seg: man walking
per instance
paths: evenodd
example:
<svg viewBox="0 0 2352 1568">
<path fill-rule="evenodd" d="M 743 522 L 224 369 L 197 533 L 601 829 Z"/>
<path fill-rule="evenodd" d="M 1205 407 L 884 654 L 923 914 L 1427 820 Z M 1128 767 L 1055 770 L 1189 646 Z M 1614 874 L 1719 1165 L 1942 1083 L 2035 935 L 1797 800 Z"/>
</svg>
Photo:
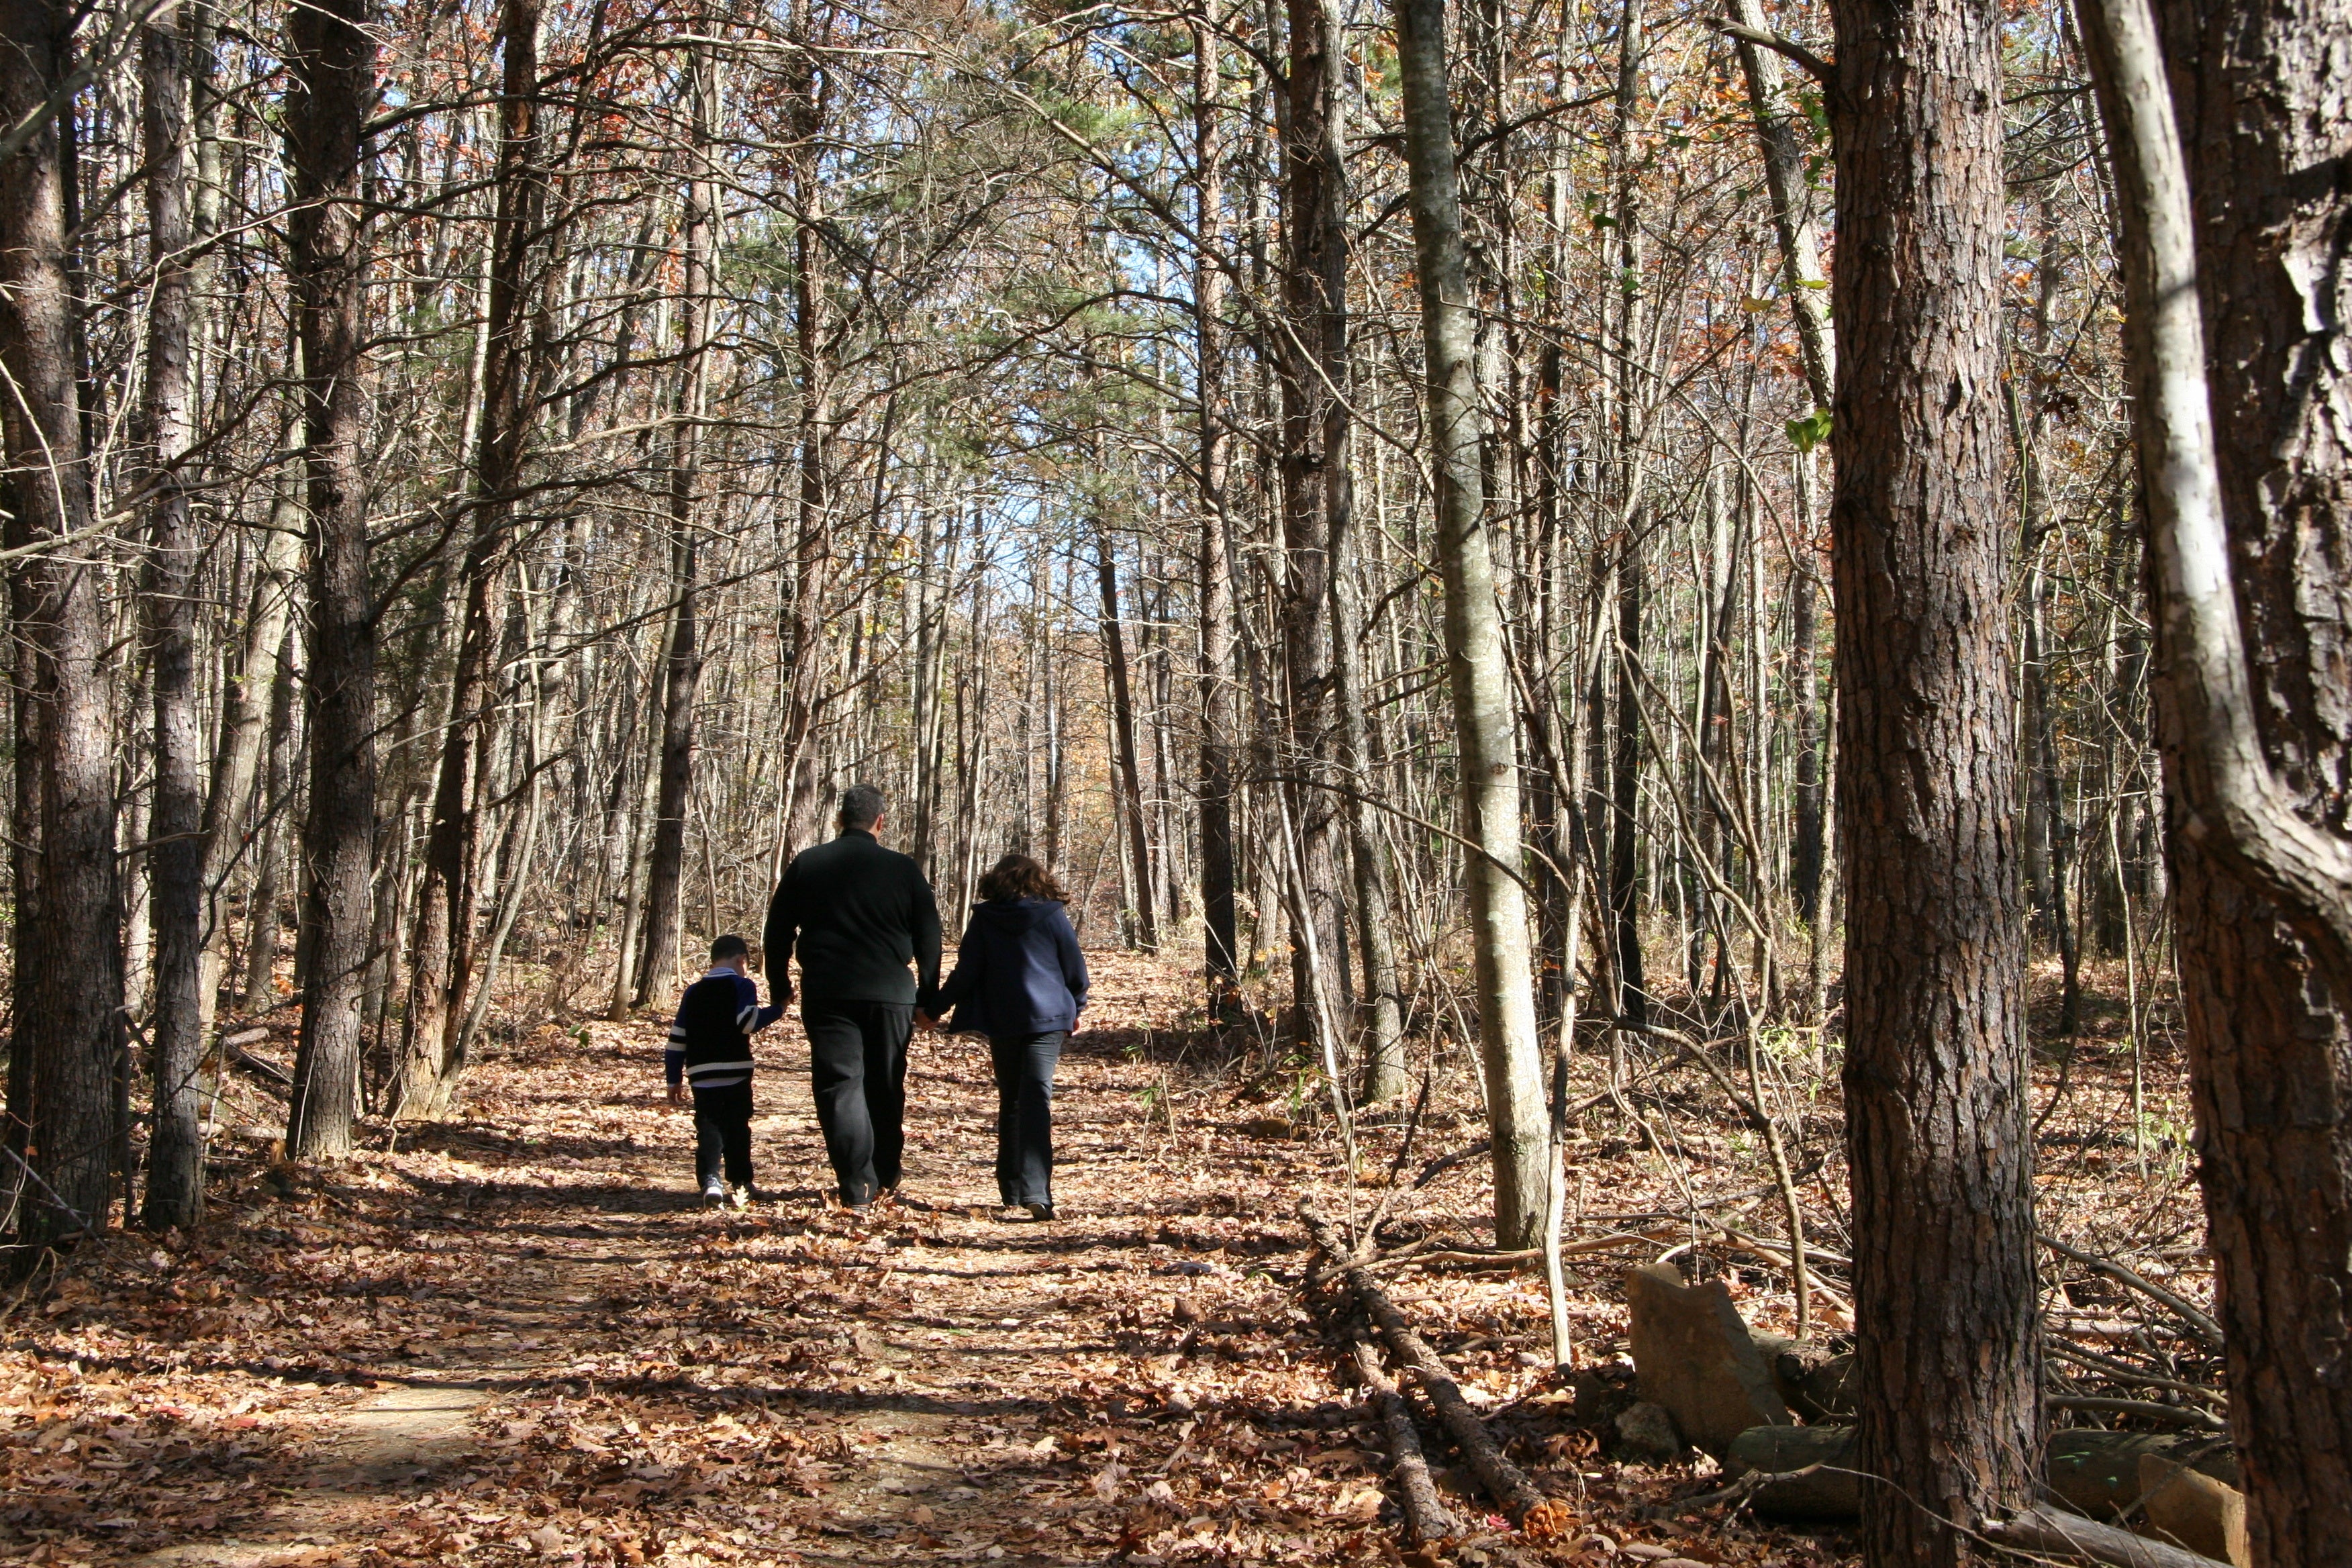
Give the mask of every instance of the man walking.
<svg viewBox="0 0 2352 1568">
<path fill-rule="evenodd" d="M 879 788 L 861 784 L 843 793 L 836 839 L 796 855 L 783 875 L 766 917 L 763 938 L 771 995 L 781 1005 L 793 995 L 789 964 L 797 945 L 801 964 L 801 1016 L 811 1046 L 815 1106 L 844 1205 L 860 1211 L 900 1182 L 907 1052 L 916 1008 L 934 1005 L 940 962 L 940 928 L 934 896 L 914 859 L 879 845 L 885 802 Z"/>
</svg>

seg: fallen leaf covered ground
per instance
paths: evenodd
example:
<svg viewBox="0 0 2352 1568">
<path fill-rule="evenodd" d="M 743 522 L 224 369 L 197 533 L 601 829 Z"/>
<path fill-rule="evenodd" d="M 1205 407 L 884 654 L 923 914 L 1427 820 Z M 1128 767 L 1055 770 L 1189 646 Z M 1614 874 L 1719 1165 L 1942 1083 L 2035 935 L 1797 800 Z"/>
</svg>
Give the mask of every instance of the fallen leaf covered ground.
<svg viewBox="0 0 2352 1568">
<path fill-rule="evenodd" d="M 212 1219 L 194 1237 L 120 1237 L 83 1248 L 0 1321 L 0 1561 L 221 1564 L 624 1563 L 1435 1562 L 1402 1550 L 1376 1427 L 1334 1338 L 1339 1304 L 1306 1287 L 1313 1258 L 1293 1211 L 1299 1194 L 1369 1220 L 1390 1186 L 1478 1136 L 1474 1084 L 1444 1077 L 1420 1112 L 1359 1126 L 1360 1181 L 1343 1186 L 1337 1131 L 1296 1059 L 1180 1028 L 1191 982 L 1179 969 L 1105 952 L 1088 1026 L 1065 1056 L 1056 1107 L 1058 1223 L 1014 1226 L 992 1218 L 993 1089 L 977 1041 L 920 1039 L 912 1070 L 906 1200 L 862 1219 L 832 1207 L 796 1029 L 763 1037 L 755 1148 L 766 1199 L 747 1215 L 707 1212 L 690 1192 L 691 1114 L 660 1101 L 658 1024 L 550 1026 L 488 1050 L 455 1121 L 428 1128 L 371 1123 L 367 1152 L 336 1168 L 292 1173 L 267 1163 L 265 1100 L 246 1131 L 224 1133 Z M 1669 1243 L 1580 1258 L 1570 1300 L 1580 1372 L 1554 1373 L 1540 1276 L 1507 1268 L 1392 1269 L 1390 1288 L 1540 1485 L 1568 1504 L 1575 1527 L 1541 1543 L 1513 1535 L 1450 1470 L 1440 1480 L 1477 1528 L 1447 1553 L 1462 1563 L 1657 1561 L 1800 1565 L 1845 1561 L 1848 1538 L 1670 1509 L 1721 1478 L 1617 1460 L 1610 1417 L 1632 1399 L 1616 1268 Z M 1713 1219 L 1759 1210 L 1756 1153 L 1695 1079 L 1687 1101 L 1649 1100 L 1653 1138 L 1591 1137 L 1577 1145 L 1572 1236 L 1636 1232 L 1703 1201 Z M 1381 1239 L 1475 1247 L 1486 1194 L 1477 1158 L 1389 1198 Z M 1759 1325 L 1787 1328 L 1786 1282 L 1717 1248 L 1719 1268 Z M 2046 1205 L 2107 1189 L 2112 1142 L 2045 1175 Z M 2091 1126 L 2111 1112 L 2116 1076 L 2079 1067 L 2065 1086 Z M 2180 1171 L 2133 1167 L 2149 1203 L 2179 1205 Z M 1833 1216 L 1843 1179 L 1817 1154 L 1805 1194 Z"/>
</svg>

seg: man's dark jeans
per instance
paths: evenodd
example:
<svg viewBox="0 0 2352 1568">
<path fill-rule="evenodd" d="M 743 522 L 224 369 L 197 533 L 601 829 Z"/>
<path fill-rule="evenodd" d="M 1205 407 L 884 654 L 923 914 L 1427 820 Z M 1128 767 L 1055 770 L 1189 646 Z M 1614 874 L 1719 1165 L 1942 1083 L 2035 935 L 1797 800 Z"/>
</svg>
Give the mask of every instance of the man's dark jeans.
<svg viewBox="0 0 2352 1568">
<path fill-rule="evenodd" d="M 1007 1205 L 1051 1204 L 1053 1159 L 1051 1113 L 1053 1082 L 1066 1032 L 1056 1031 L 1026 1036 L 991 1038 L 991 1051 L 999 1096 L 997 1176 L 1002 1201 Z"/>
<path fill-rule="evenodd" d="M 726 1186 L 750 1188 L 753 1183 L 750 1121 L 752 1114 L 751 1085 L 749 1080 L 723 1088 L 693 1089 L 697 1134 L 697 1174 L 698 1186 L 705 1190 L 723 1173 Z"/>
<path fill-rule="evenodd" d="M 896 1187 L 902 1177 L 903 1121 L 908 1047 L 912 1031 L 913 1005 L 866 1001 L 803 1002 L 802 1018 L 811 1048 L 815 1107 L 844 1204 L 858 1205 L 872 1202 L 879 1190 Z"/>
</svg>

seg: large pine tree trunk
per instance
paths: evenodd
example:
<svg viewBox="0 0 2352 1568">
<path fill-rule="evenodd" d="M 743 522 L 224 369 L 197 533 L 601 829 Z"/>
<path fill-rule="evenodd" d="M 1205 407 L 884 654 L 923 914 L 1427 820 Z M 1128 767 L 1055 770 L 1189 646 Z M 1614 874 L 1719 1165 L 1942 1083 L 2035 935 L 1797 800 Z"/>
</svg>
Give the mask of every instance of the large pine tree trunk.
<svg viewBox="0 0 2352 1568">
<path fill-rule="evenodd" d="M 142 30 L 141 64 L 146 196 L 155 274 L 150 300 L 139 451 L 151 548 L 142 607 L 152 658 L 155 778 L 149 827 L 150 918 L 154 935 L 152 1122 L 143 1217 L 156 1228 L 194 1225 L 203 1205 L 201 1100 L 197 1083 L 207 1010 L 203 1004 L 204 744 L 195 679 L 195 582 L 200 545 L 190 510 L 189 476 L 181 467 L 191 444 L 189 363 L 193 311 L 190 126 L 191 55 L 188 5 L 159 11 Z"/>
<path fill-rule="evenodd" d="M 1480 450 L 1483 428 L 1475 370 L 1475 317 L 1470 303 L 1456 160 L 1448 110 L 1444 0 L 1398 0 L 1396 16 L 1407 159 L 1423 320 L 1449 681 L 1460 747 L 1463 828 L 1477 848 L 1466 859 L 1480 1026 L 1480 1047 L 1491 1134 L 1497 1246 L 1510 1249 L 1536 1245 L 1544 1215 L 1548 1145 L 1523 884 L 1514 695 L 1504 647 L 1492 552 L 1486 527 Z"/>
<path fill-rule="evenodd" d="M 374 49 L 366 0 L 303 0 L 289 7 L 287 136 L 294 203 L 288 223 L 296 322 L 301 353 L 310 557 L 308 710 L 310 795 L 302 845 L 307 869 L 303 903 L 302 1013 L 287 1145 L 295 1159 L 339 1158 L 351 1149 L 371 929 L 376 765 L 373 741 L 375 651 L 365 484 L 362 465 L 364 238 L 360 202 L 362 132 L 374 99 Z"/>
<path fill-rule="evenodd" d="M 1983 0 L 1841 0 L 1834 121 L 1839 160 L 1833 580 L 1839 690 L 1838 797 L 1848 883 L 1845 1090 L 1852 1188 L 1862 1471 L 1865 1557 L 1876 1568 L 1959 1563 L 1978 1556 L 1966 1531 L 1996 1509 L 2030 1500 L 2039 1431 L 2039 1363 L 2023 1008 L 2023 958 L 2004 547 L 2010 536 L 2000 395 L 2002 198 L 1999 9 Z"/>
<path fill-rule="evenodd" d="M 112 733 L 109 722 L 108 630 L 98 560 L 87 550 L 59 545 L 93 527 L 93 502 L 76 384 L 76 308 L 68 265 L 67 159 L 56 118 L 43 118 L 43 105 L 68 72 L 72 11 L 45 0 L 6 0 L 0 7 L 0 122 L 38 128 L 0 167 L 0 366 L 10 381 L 0 412 L 7 468 L 8 545 L 49 547 L 11 565 L 14 631 L 31 656 L 31 689 L 18 692 L 19 827 L 34 829 L 36 848 L 21 853 L 7 1147 L 37 1174 L 42 1185 L 24 1188 L 11 1173 L 18 1232 L 30 1263 L 53 1241 L 107 1224 L 116 1158 L 116 1084 L 123 984 Z"/>
<path fill-rule="evenodd" d="M 2352 153 L 2352 121 L 2338 64 L 2352 39 L 2343 7 L 2309 0 L 2263 8 L 2175 0 L 2158 8 L 2188 165 L 2219 484 L 2255 746 L 2285 809 L 2341 843 L 2352 727 L 2352 376 L 2344 366 L 2341 326 L 2352 306 L 2344 238 L 2352 229 L 2352 195 L 2335 173 Z M 2340 1563 L 2352 1534 L 2352 1005 L 2305 910 L 2300 927 L 2231 848 L 2183 763 L 2184 681 L 2196 678 L 2195 651 L 2159 603 L 2159 713 L 2165 735 L 2170 851 L 2203 1190 L 2226 1341 L 2232 1434 L 2243 1458 L 2252 1560 L 2275 1568 Z"/>
</svg>

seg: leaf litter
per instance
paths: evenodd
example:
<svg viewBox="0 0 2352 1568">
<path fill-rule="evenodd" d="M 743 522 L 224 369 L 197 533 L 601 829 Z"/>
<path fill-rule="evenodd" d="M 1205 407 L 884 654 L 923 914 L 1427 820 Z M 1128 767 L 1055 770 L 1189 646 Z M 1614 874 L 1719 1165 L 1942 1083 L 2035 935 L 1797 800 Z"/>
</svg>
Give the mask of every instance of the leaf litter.
<svg viewBox="0 0 2352 1568">
<path fill-rule="evenodd" d="M 1368 1219 L 1397 1172 L 1442 1165 L 1425 1188 L 1390 1195 L 1381 1233 L 1391 1253 L 1476 1251 L 1488 1197 L 1482 1160 L 1443 1163 L 1479 1131 L 1475 1089 L 1458 1062 L 1418 1115 L 1359 1126 L 1360 1183 L 1341 1187 L 1339 1142 L 1295 1056 L 1184 1028 L 1190 974 L 1129 953 L 1096 954 L 1096 1005 L 1066 1052 L 1056 1089 L 1057 1194 L 1066 1217 L 1050 1226 L 994 1220 L 992 1083 L 976 1041 L 918 1038 L 911 1070 L 905 1199 L 854 1217 L 826 1197 L 803 1049 L 790 1022 L 762 1043 L 755 1149 L 766 1198 L 748 1214 L 711 1213 L 693 1202 L 690 1113 L 662 1103 L 659 1025 L 550 1026 L 490 1045 L 445 1125 L 369 1124 L 368 1152 L 316 1171 L 273 1165 L 266 1098 L 222 1137 L 211 1217 L 194 1237 L 113 1236 L 67 1260 L 0 1321 L 0 1562 L 390 1568 L 415 1563 L 710 1564 L 974 1562 L 1790 1564 L 1853 1560 L 1851 1537 L 1742 1516 L 1674 1516 L 1676 1500 L 1720 1484 L 1684 1467 L 1620 1462 L 1609 1419 L 1632 1401 L 1622 1299 L 1609 1258 L 1578 1259 L 1568 1310 L 1580 1345 L 1577 1373 L 1551 1368 L 1539 1276 L 1510 1269 L 1415 1266 L 1384 1276 L 1513 1458 L 1561 1505 L 1538 1539 L 1511 1531 L 1463 1470 L 1437 1469 L 1468 1536 L 1406 1551 L 1379 1432 L 1291 1215 L 1298 1195 Z M 1752 1183 L 1727 1119 L 1663 1095 L 1647 1103 L 1651 1137 L 1584 1140 L 1574 1150 L 1575 1217 L 1603 1234 L 1677 1211 L 1728 1216 L 1759 1199 L 1701 1206 Z M 2042 1175 L 2044 1207 L 2144 1232 L 2178 1207 L 2179 1168 L 2115 1193 L 2111 1158 Z M 1695 1225 L 1685 1247 L 1720 1273 L 1759 1328 L 1787 1329 L 1791 1303 L 1781 1280 Z M 2060 1128 L 2102 1124 L 2115 1074 L 2078 1069 Z M 1811 1194 L 1836 1213 L 1833 1164 L 1817 1162 Z"/>
</svg>

